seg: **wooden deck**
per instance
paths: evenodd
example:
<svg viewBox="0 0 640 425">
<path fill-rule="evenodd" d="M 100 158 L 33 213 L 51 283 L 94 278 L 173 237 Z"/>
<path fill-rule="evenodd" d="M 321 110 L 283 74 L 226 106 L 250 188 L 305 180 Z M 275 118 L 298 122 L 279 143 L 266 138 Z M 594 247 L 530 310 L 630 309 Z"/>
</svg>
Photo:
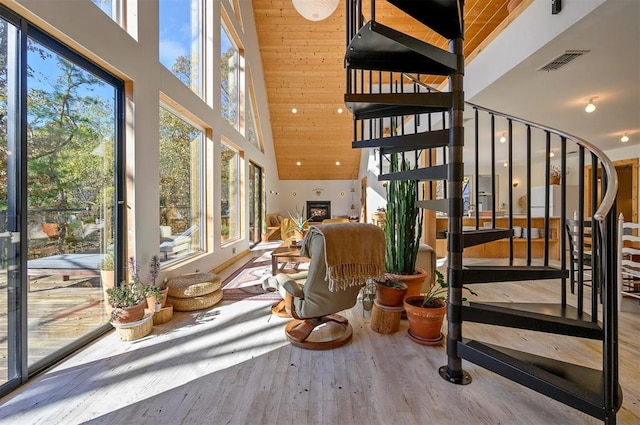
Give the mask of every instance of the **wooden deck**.
<svg viewBox="0 0 640 425">
<path fill-rule="evenodd" d="M 451 385 L 440 378 L 437 368 L 447 363 L 445 347 L 426 347 L 414 343 L 408 338 L 406 321 L 402 321 L 400 332 L 390 335 L 377 334 L 369 328 L 369 315 L 358 305 L 345 313 L 354 327 L 354 340 L 342 348 L 326 351 L 308 351 L 289 345 L 283 331 L 287 320 L 270 315 L 271 301 L 242 300 L 191 313 L 176 313 L 172 322 L 154 327 L 151 335 L 136 342 L 120 342 L 113 331 L 59 365 L 36 378 L 0 401 L 0 422 L 4 424 L 125 424 L 206 424 L 419 424 L 599 424 L 597 420 L 467 362 L 463 366 L 474 378 L 469 386 Z M 473 324 L 464 326 L 465 336 L 599 368 L 601 343 L 595 341 Z M 620 316 L 620 379 L 624 394 L 623 406 L 618 415 L 618 424 L 640 424 L 640 336 L 640 305 L 626 298 Z M 479 300 L 525 302 L 536 296 L 553 302 L 558 296 L 552 284 L 542 286 L 524 282 L 509 285 L 508 292 L 503 285 L 490 284 L 476 285 Z M 223 278 L 231 272 L 232 268 L 220 274 Z"/>
</svg>

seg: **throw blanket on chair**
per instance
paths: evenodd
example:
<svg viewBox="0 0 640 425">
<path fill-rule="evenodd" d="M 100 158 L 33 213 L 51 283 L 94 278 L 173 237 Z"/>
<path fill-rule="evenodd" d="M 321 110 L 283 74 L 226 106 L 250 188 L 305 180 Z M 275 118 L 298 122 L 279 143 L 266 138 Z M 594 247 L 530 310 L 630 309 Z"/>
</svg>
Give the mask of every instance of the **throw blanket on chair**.
<svg viewBox="0 0 640 425">
<path fill-rule="evenodd" d="M 383 279 L 385 272 L 385 242 L 384 233 L 380 227 L 371 224 L 355 223 L 341 223 L 312 226 L 309 230 L 301 251 L 301 256 L 308 256 L 310 240 L 313 234 L 323 236 L 326 262 L 326 278 L 329 283 L 329 290 L 333 292 L 344 290 L 350 287 L 364 285 L 367 279 Z"/>
</svg>

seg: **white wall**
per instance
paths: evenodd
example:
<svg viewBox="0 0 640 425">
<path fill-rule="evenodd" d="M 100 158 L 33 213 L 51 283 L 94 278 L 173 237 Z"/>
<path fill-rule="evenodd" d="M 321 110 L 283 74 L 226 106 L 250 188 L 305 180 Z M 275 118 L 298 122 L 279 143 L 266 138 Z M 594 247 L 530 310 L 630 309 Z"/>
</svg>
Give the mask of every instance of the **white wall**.
<svg viewBox="0 0 640 425">
<path fill-rule="evenodd" d="M 306 208 L 306 201 L 331 201 L 331 213 L 332 217 L 345 217 L 353 214 L 358 215 L 360 210 L 360 189 L 358 180 L 281 180 L 279 186 L 278 195 L 268 194 L 269 199 L 278 197 L 280 208 L 279 212 L 286 217 L 288 212 L 295 213 L 296 207 L 300 211 Z M 316 189 L 320 189 L 319 194 L 317 193 Z M 354 210 L 350 209 L 353 204 Z M 354 191 L 351 192 L 352 187 Z"/>
</svg>

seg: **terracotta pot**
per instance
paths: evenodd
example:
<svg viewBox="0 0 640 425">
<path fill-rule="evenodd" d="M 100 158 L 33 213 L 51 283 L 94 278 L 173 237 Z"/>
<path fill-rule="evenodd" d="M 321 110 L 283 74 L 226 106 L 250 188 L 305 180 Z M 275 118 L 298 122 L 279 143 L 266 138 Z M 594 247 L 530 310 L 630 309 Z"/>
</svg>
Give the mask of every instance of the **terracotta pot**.
<svg viewBox="0 0 640 425">
<path fill-rule="evenodd" d="M 553 185 L 559 185 L 561 180 L 560 177 L 552 177 L 551 175 L 550 180 L 550 184 Z"/>
<path fill-rule="evenodd" d="M 100 270 L 101 281 L 103 290 L 106 291 L 106 289 L 112 288 L 114 287 L 115 279 L 115 272 L 112 270 Z"/>
<path fill-rule="evenodd" d="M 384 285 L 378 285 L 376 291 L 376 298 L 379 304 L 390 307 L 401 306 L 407 291 L 407 289 L 400 289 L 392 287 L 382 286 Z"/>
<path fill-rule="evenodd" d="M 421 306 L 422 296 L 413 296 L 405 298 L 404 302 L 404 306 L 409 324 L 409 331 L 411 336 L 419 340 L 428 341 L 438 341 L 442 339 L 441 330 L 445 315 L 447 306 L 444 301 L 439 300 L 440 307 L 426 308 Z"/>
<path fill-rule="evenodd" d="M 153 311 L 157 311 L 161 308 L 165 308 L 168 292 L 168 288 L 164 288 L 166 289 L 159 290 L 160 294 L 164 295 L 164 296 L 160 302 L 160 307 L 156 309 L 156 302 L 155 297 L 151 296 L 150 296 L 146 298 L 147 302 L 147 307 L 148 309 Z"/>
<path fill-rule="evenodd" d="M 129 307 L 121 308 L 117 308 L 117 318 L 112 321 L 115 323 L 120 323 L 118 324 L 134 322 L 141 320 L 144 316 L 145 312 L 145 308 L 147 304 L 146 300 L 137 305 Z"/>
<path fill-rule="evenodd" d="M 161 302 L 161 308 L 165 308 L 167 300 L 169 287 L 168 289 L 168 287 L 165 288 L 159 291 L 160 293 L 164 295 L 164 296 Z"/>
<path fill-rule="evenodd" d="M 423 269 L 416 267 L 416 274 L 410 275 L 400 275 L 390 274 L 394 277 L 401 281 L 407 285 L 407 290 L 404 298 L 420 295 L 424 282 L 428 276 L 428 273 Z"/>
</svg>

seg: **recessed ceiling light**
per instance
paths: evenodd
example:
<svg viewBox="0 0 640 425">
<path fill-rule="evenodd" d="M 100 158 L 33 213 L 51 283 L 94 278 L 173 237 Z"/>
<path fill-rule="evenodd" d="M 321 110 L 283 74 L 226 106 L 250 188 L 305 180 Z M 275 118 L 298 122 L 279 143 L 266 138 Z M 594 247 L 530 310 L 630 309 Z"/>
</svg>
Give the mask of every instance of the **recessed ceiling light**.
<svg viewBox="0 0 640 425">
<path fill-rule="evenodd" d="M 291 111 L 294 115 L 295 114 L 298 112 L 296 108 L 292 108 Z"/>
<path fill-rule="evenodd" d="M 335 165 L 336 163 L 336 166 L 338 166 L 340 165 L 340 161 L 336 161 Z"/>
<path fill-rule="evenodd" d="M 555 153 L 554 152 L 550 152 L 549 155 L 549 157 L 554 157 L 555 155 Z"/>
<path fill-rule="evenodd" d="M 505 166 L 503 167 L 508 167 L 509 165 L 507 161 L 505 161 L 503 165 Z"/>
<path fill-rule="evenodd" d="M 300 166 L 301 164 L 300 160 L 299 162 L 298 160 L 296 163 L 297 166 Z"/>
<path fill-rule="evenodd" d="M 629 138 L 626 133 L 624 133 L 620 140 L 621 140 L 621 142 L 625 143 L 629 141 Z"/>
</svg>

